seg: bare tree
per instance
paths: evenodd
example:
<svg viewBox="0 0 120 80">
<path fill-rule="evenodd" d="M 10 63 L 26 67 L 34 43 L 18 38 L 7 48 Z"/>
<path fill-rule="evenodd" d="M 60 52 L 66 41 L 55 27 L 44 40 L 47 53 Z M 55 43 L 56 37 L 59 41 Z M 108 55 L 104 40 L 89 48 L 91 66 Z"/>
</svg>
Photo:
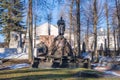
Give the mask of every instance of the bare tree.
<svg viewBox="0 0 120 80">
<path fill-rule="evenodd" d="M 112 28 L 114 39 L 114 52 L 113 56 L 117 56 L 116 52 L 117 50 L 117 35 L 116 37 L 117 33 L 117 25 L 118 27 L 117 21 L 118 23 L 116 13 L 115 9 L 113 10 L 111 11 L 113 11 L 112 16 Z"/>
<path fill-rule="evenodd" d="M 70 24 L 69 37 L 69 42 L 71 45 L 71 40 L 72 28 L 73 24 L 72 23 L 72 18 L 73 6 L 74 0 L 72 0 L 70 6 L 70 11 L 69 15 L 70 17 Z"/>
<path fill-rule="evenodd" d="M 84 17 L 81 22 L 83 23 L 80 23 L 84 26 L 87 26 L 83 28 L 85 28 L 86 36 L 85 38 L 87 39 L 88 37 L 88 40 L 86 40 L 86 46 L 88 44 L 89 45 L 92 43 L 89 43 L 89 35 L 92 34 L 93 34 L 94 37 L 93 42 L 94 40 L 93 44 L 94 42 L 94 48 L 98 49 L 97 48 L 96 46 L 95 48 L 95 43 L 97 47 L 97 42 L 95 40 L 95 36 L 97 36 L 97 31 L 99 28 L 100 26 L 101 28 L 101 23 L 102 23 L 104 18 L 103 11 L 104 13 L 103 5 L 102 1 L 98 0 L 88 0 L 84 3 L 83 3 L 82 7 L 83 11 L 84 12 L 82 12 Z M 97 41 L 97 38 L 96 39 Z"/>
<path fill-rule="evenodd" d="M 33 7 L 35 11 L 34 15 L 33 13 L 34 17 L 34 36 L 33 34 L 34 38 L 34 45 L 33 46 L 35 49 L 36 45 L 36 33 L 37 21 L 37 0 L 35 0 L 34 3 L 34 7 Z"/>
<path fill-rule="evenodd" d="M 116 6 L 116 10 L 118 21 L 118 56 L 120 53 L 120 0 L 115 0 Z"/>
<path fill-rule="evenodd" d="M 106 0 L 105 5 L 105 13 L 107 26 L 107 53 L 110 57 L 110 51 L 109 53 L 110 47 L 110 37 L 109 39 L 110 35 L 110 31 L 109 22 L 109 17 L 108 4 L 107 0 Z"/>
<path fill-rule="evenodd" d="M 98 57 L 97 50 L 97 24 L 98 20 L 97 9 L 97 0 L 94 0 L 93 5 L 93 21 L 94 25 L 93 23 L 94 35 L 94 54 L 96 58 Z"/>
<path fill-rule="evenodd" d="M 33 61 L 33 19 L 32 15 L 33 17 L 32 12 L 32 0 L 29 0 L 29 11 L 28 15 L 29 21 L 28 20 L 29 28 L 29 60 L 31 63 L 32 65 Z"/>
<path fill-rule="evenodd" d="M 33 45 L 35 49 L 36 45 L 36 33 L 37 21 L 37 17 L 38 16 L 34 15 L 34 25 L 35 23 L 34 28 L 34 45 Z"/>
<path fill-rule="evenodd" d="M 86 41 L 85 40 L 86 44 L 87 50 L 89 50 L 89 35 L 90 27 L 89 22 L 90 24 L 90 19 L 88 17 L 87 21 L 87 25 L 86 34 L 86 39 L 85 37 Z"/>
<path fill-rule="evenodd" d="M 76 13 L 77 11 L 76 15 L 77 19 L 77 23 L 76 30 L 77 28 L 76 33 L 77 38 L 76 36 L 77 42 L 77 55 L 80 55 L 81 52 L 80 41 L 81 43 L 80 36 L 81 38 L 80 33 L 80 28 L 81 30 L 80 25 L 80 0 L 76 0 Z"/>
<path fill-rule="evenodd" d="M 95 58 L 96 56 L 96 60 L 98 58 L 97 47 L 97 34 L 98 36 L 97 31 L 99 29 L 99 25 L 100 27 L 102 20 L 103 22 L 104 17 L 103 13 L 104 9 L 103 10 L 103 5 L 102 1 L 96 0 L 89 0 L 86 2 L 87 3 L 82 6 L 84 11 L 85 19 L 84 18 L 85 22 L 87 22 L 86 32 L 87 30 L 89 32 L 90 30 L 90 33 L 85 34 L 87 35 L 88 38 L 88 35 L 87 34 L 90 34 L 92 32 L 93 34 L 93 38 L 94 36 L 93 41 L 94 44 L 92 44 L 93 46 L 94 51 L 92 55 L 92 60 L 94 55 Z M 91 31 L 91 29 L 93 26 L 93 30 Z M 85 5 L 87 6 L 84 6 Z"/>
</svg>

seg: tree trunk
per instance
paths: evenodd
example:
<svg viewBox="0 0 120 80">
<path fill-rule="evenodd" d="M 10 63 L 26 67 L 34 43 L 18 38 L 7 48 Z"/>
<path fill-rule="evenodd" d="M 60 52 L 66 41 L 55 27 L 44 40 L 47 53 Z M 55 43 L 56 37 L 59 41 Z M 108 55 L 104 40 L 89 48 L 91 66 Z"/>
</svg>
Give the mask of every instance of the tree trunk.
<svg viewBox="0 0 120 80">
<path fill-rule="evenodd" d="M 89 17 L 87 21 L 87 25 L 86 36 L 86 42 L 87 50 L 89 50 Z"/>
<path fill-rule="evenodd" d="M 117 41 L 118 47 L 118 56 L 120 53 L 120 1 L 119 0 L 115 0 L 116 4 L 117 13 L 118 23 L 118 43 Z"/>
<path fill-rule="evenodd" d="M 114 55 L 113 55 L 115 58 L 116 54 L 116 33 L 115 28 L 113 33 L 114 39 Z"/>
<path fill-rule="evenodd" d="M 29 19 L 29 23 L 28 21 L 29 27 L 29 60 L 31 63 L 32 65 L 33 63 L 33 24 L 32 19 L 33 21 L 32 14 L 32 0 L 29 0 L 29 14 L 28 12 Z"/>
<path fill-rule="evenodd" d="M 80 35 L 80 0 L 76 0 L 76 7 L 77 17 L 76 15 L 77 19 L 77 29 L 76 27 L 77 31 L 76 29 L 77 42 L 77 55 L 81 56 L 80 55 L 81 51 L 80 42 L 81 44 Z"/>
<path fill-rule="evenodd" d="M 36 46 L 36 20 L 37 18 L 35 14 L 34 17 L 34 22 L 35 20 L 34 25 L 35 23 L 34 30 L 34 49 Z"/>
<path fill-rule="evenodd" d="M 71 46 L 71 40 L 72 28 L 72 16 L 73 4 L 74 0 L 72 0 L 70 7 L 70 23 L 69 36 L 69 42 Z"/>
<path fill-rule="evenodd" d="M 94 22 L 93 26 L 94 30 L 94 42 L 95 40 L 94 45 L 94 55 L 97 61 L 98 56 L 97 49 L 97 20 L 98 22 L 97 13 L 97 0 L 94 0 L 94 2 L 93 7 L 94 5 L 93 10 L 93 20 L 94 18 L 93 22 Z"/>
<path fill-rule="evenodd" d="M 9 29 L 11 29 L 12 26 L 10 25 L 12 24 L 10 18 L 11 20 L 12 15 L 11 11 L 12 7 L 11 9 L 12 6 L 11 5 L 8 9 L 8 15 L 9 19 L 8 24 Z M 6 40 L 7 40 L 8 47 L 9 49 L 10 39 L 10 34 L 11 32 L 10 31 L 12 30 L 8 31 Z M 11 0 L 10 3 L 12 4 Z"/>
<path fill-rule="evenodd" d="M 110 31 L 108 18 L 108 5 L 106 0 L 105 6 L 106 16 L 107 28 L 107 41 L 108 39 L 107 44 L 107 55 L 111 56 L 110 55 L 110 51 L 109 53 L 110 49 L 110 39 L 109 41 L 110 37 L 109 39 L 110 33 Z"/>
</svg>

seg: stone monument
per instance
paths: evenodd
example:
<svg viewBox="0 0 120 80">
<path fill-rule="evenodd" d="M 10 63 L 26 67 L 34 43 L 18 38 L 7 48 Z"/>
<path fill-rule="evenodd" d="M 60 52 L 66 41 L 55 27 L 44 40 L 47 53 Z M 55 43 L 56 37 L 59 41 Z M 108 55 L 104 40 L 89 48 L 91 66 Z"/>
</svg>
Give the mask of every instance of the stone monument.
<svg viewBox="0 0 120 80">
<path fill-rule="evenodd" d="M 46 56 L 48 52 L 48 48 L 45 43 L 41 41 L 37 46 L 37 57 L 44 56 Z"/>
<path fill-rule="evenodd" d="M 65 22 L 62 18 L 62 16 L 60 20 L 59 19 L 57 23 L 58 27 L 58 31 L 59 35 L 56 37 L 54 39 L 52 43 L 50 49 L 51 47 L 50 52 L 51 56 L 54 58 L 53 63 L 53 67 L 58 67 L 56 66 L 61 67 L 62 65 L 65 65 L 67 64 L 65 60 L 67 60 L 68 60 L 68 57 L 73 55 L 72 49 L 71 46 L 67 40 L 64 36 L 65 28 Z M 65 62 L 65 64 L 64 64 L 64 60 Z"/>
<path fill-rule="evenodd" d="M 25 35 L 21 33 L 23 32 L 19 31 L 14 31 L 10 32 L 10 39 L 9 48 L 14 49 L 12 48 L 17 49 L 17 53 L 21 53 L 23 49 L 23 40 L 22 42 L 23 38 L 21 37 Z"/>
<path fill-rule="evenodd" d="M 20 32 L 12 31 L 10 34 L 10 41 L 9 48 L 22 48 L 22 33 Z"/>
</svg>

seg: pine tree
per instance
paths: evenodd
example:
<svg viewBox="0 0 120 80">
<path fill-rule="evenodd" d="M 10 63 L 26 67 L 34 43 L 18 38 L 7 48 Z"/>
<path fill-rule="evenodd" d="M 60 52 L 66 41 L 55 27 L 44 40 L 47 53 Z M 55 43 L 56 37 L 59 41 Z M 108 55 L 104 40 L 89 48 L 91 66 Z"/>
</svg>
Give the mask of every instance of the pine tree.
<svg viewBox="0 0 120 80">
<path fill-rule="evenodd" d="M 23 19 L 22 21 L 23 16 L 23 12 L 24 8 L 23 4 L 24 4 L 22 0 L 0 0 L 0 12 L 1 10 L 0 17 L 0 27 L 2 28 L 1 33 L 5 35 L 5 43 L 6 41 L 9 46 L 10 38 L 10 32 L 13 31 L 21 31 L 21 30 L 23 27 Z"/>
</svg>

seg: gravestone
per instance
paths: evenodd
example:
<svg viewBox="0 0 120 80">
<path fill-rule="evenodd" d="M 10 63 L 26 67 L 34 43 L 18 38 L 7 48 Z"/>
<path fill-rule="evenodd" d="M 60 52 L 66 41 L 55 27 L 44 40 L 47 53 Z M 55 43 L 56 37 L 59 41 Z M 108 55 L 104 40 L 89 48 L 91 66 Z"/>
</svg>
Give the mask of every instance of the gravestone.
<svg viewBox="0 0 120 80">
<path fill-rule="evenodd" d="M 21 33 L 23 32 L 18 31 L 20 32 L 13 31 L 11 32 L 10 33 L 10 41 L 9 48 L 22 48 L 23 44 L 22 46 L 23 40 L 22 39 L 24 38 L 21 36 L 26 36 Z"/>
<path fill-rule="evenodd" d="M 26 38 L 24 32 L 20 31 L 13 31 L 11 32 L 10 33 L 10 39 L 9 48 L 16 48 L 17 49 L 17 53 L 26 53 Z"/>
<path fill-rule="evenodd" d="M 100 54 L 103 58 L 104 55 L 103 50 L 103 44 L 101 43 L 100 50 Z"/>
<path fill-rule="evenodd" d="M 19 43 L 19 39 L 20 37 L 18 32 L 13 31 L 11 32 L 10 33 L 10 41 L 9 48 L 18 48 Z"/>
<path fill-rule="evenodd" d="M 85 68 L 91 68 L 91 62 L 90 64 L 91 58 L 91 57 L 90 53 L 86 52 L 86 46 L 85 42 L 83 42 L 82 47 L 82 52 L 81 57 L 83 60 L 84 61 L 83 66 Z"/>
</svg>

